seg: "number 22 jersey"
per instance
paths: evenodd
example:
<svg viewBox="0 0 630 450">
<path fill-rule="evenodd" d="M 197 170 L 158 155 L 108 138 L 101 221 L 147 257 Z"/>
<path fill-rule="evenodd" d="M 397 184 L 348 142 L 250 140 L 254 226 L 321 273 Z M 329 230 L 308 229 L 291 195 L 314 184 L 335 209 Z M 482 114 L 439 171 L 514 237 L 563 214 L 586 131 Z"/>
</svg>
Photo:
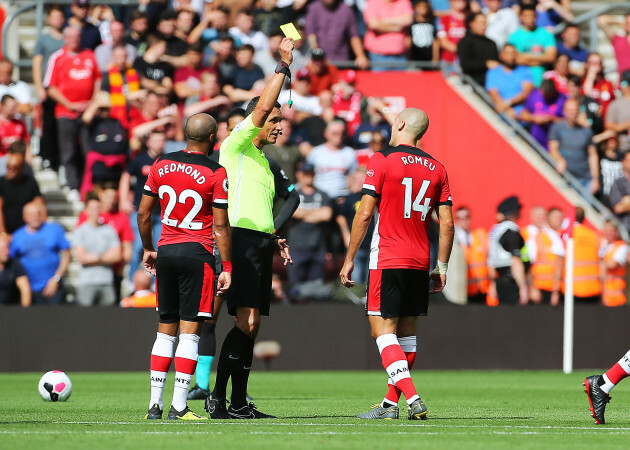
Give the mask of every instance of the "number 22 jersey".
<svg viewBox="0 0 630 450">
<path fill-rule="evenodd" d="M 375 227 L 372 239 L 369 265 L 369 269 L 380 269 L 403 268 L 425 270 L 430 270 L 430 248 L 428 233 L 432 212 L 438 205 L 452 205 L 447 173 L 443 165 L 430 155 L 415 147 L 400 145 L 396 147 L 389 147 L 373 155 L 370 159 L 363 187 L 361 192 L 377 198 L 377 209 L 375 213 Z"/>
<path fill-rule="evenodd" d="M 228 184 L 226 171 L 222 166 L 211 160 L 205 154 L 184 150 L 160 156 L 152 166 L 144 188 L 144 194 L 160 198 L 162 231 L 158 246 L 188 242 L 198 242 L 211 252 L 213 248 L 213 219 L 212 208 L 228 209 Z"/>
</svg>

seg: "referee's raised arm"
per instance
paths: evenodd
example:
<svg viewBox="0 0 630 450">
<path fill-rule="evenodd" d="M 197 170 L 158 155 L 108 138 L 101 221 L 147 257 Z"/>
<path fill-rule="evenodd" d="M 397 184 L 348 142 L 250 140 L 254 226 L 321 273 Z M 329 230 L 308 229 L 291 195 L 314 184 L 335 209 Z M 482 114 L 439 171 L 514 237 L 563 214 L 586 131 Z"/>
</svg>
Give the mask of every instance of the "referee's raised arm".
<svg viewBox="0 0 630 450">
<path fill-rule="evenodd" d="M 252 121 L 257 128 L 262 128 L 277 102 L 278 97 L 283 85 L 285 79 L 285 75 L 290 78 L 291 74 L 289 67 L 293 60 L 292 52 L 294 47 L 294 40 L 287 38 L 283 38 L 280 47 L 281 59 L 276 67 L 274 75 L 264 89 L 252 114 Z"/>
</svg>

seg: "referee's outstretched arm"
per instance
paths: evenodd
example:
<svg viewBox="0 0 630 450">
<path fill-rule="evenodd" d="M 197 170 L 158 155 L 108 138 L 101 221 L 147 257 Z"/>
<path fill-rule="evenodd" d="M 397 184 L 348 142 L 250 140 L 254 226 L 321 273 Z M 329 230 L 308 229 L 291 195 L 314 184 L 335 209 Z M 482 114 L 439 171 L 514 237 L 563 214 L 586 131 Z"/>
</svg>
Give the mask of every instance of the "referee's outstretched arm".
<svg viewBox="0 0 630 450">
<path fill-rule="evenodd" d="M 276 72 L 265 87 L 255 108 L 252 114 L 252 120 L 254 125 L 259 128 L 262 128 L 276 104 L 278 97 L 283 85 L 286 74 L 290 76 L 289 67 L 293 60 L 292 51 L 294 47 L 294 41 L 284 37 L 280 45 L 281 60 L 276 69 Z"/>
</svg>

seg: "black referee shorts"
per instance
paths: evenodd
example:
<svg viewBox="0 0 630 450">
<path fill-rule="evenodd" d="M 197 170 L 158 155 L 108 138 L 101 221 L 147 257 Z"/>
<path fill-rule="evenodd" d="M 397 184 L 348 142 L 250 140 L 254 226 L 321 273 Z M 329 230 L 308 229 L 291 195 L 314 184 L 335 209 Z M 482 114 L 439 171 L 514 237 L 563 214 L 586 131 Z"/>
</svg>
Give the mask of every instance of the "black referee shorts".
<svg viewBox="0 0 630 450">
<path fill-rule="evenodd" d="M 401 268 L 397 269 L 375 269 L 369 270 L 366 310 L 367 314 L 387 318 L 413 316 L 426 316 L 428 311 L 429 295 L 429 272 L 421 270 Z"/>
<path fill-rule="evenodd" d="M 232 260 L 233 266 L 232 285 L 225 294 L 229 315 L 236 316 L 238 306 L 258 309 L 261 315 L 268 316 L 269 312 L 272 293 L 271 288 L 273 256 L 275 242 L 269 234 L 242 228 L 232 227 Z"/>
<path fill-rule="evenodd" d="M 181 320 L 199 322 L 212 316 L 214 295 L 216 290 L 215 271 L 215 259 L 212 253 L 199 243 L 190 242 L 159 246 L 156 267 L 157 307 L 161 323 L 175 323 Z"/>
</svg>

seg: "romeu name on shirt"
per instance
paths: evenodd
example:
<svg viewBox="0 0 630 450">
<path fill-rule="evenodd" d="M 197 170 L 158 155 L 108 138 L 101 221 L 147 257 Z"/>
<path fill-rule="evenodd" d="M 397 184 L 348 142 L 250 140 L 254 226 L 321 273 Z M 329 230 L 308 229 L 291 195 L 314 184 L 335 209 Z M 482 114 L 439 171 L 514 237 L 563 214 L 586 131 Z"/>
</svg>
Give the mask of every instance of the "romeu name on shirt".
<svg viewBox="0 0 630 450">
<path fill-rule="evenodd" d="M 452 205 L 447 173 L 443 165 L 430 155 L 415 147 L 401 145 L 396 147 L 389 147 L 380 152 L 375 153 L 370 159 L 364 184 L 361 193 L 377 198 L 377 208 L 375 214 L 375 227 L 372 239 L 369 265 L 370 269 L 407 268 L 422 270 L 430 270 L 430 248 L 428 234 L 432 211 L 438 205 Z"/>
<path fill-rule="evenodd" d="M 188 242 L 198 242 L 211 252 L 213 248 L 213 217 L 212 208 L 228 209 L 228 184 L 226 171 L 222 166 L 200 153 L 183 150 L 158 157 L 153 164 L 147 178 L 143 194 L 160 198 L 162 231 L 158 246 Z"/>
</svg>

